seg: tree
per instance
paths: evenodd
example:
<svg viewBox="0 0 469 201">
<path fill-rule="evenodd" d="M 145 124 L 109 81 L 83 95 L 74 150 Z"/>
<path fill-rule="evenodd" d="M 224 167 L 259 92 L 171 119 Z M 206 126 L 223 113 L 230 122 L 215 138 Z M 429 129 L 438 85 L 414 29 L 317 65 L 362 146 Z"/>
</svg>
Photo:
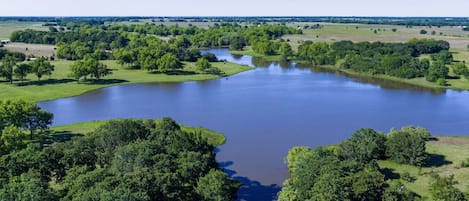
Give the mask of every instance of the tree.
<svg viewBox="0 0 469 201">
<path fill-rule="evenodd" d="M 339 155 L 342 159 L 347 160 L 353 160 L 361 162 L 366 163 L 374 159 L 385 159 L 385 145 L 386 139 L 383 133 L 378 133 L 372 129 L 360 129 L 353 134 L 349 139 L 339 145 L 338 149 Z"/>
<path fill-rule="evenodd" d="M 430 81 L 431 82 L 435 82 L 440 78 L 445 80 L 448 75 L 449 70 L 448 69 L 444 63 L 443 61 L 438 60 L 433 62 L 432 62 L 430 66 L 426 75 L 426 80 Z"/>
<path fill-rule="evenodd" d="M 287 60 L 288 58 L 289 57 L 293 55 L 293 51 L 290 44 L 286 42 L 281 42 L 279 46 L 278 52 L 282 57 L 282 59 Z"/>
<path fill-rule="evenodd" d="M 463 193 L 453 185 L 457 185 L 457 181 L 454 180 L 454 175 L 452 175 L 448 177 L 443 177 L 436 174 L 432 176 L 432 180 L 430 184 L 429 190 L 433 198 L 433 200 L 438 201 L 467 201 L 465 198 Z"/>
<path fill-rule="evenodd" d="M 203 58 L 199 58 L 196 63 L 195 65 L 197 70 L 197 71 L 202 72 L 206 71 L 206 70 L 211 68 L 212 66 L 207 59 Z"/>
<path fill-rule="evenodd" d="M 421 136 L 404 131 L 392 130 L 388 135 L 386 143 L 386 154 L 390 159 L 399 163 L 421 166 L 424 165 L 427 159 L 427 155 L 425 145 L 425 140 Z"/>
<path fill-rule="evenodd" d="M 0 130 L 5 127 L 12 125 L 21 128 L 25 129 L 30 130 L 32 140 L 33 131 L 39 129 L 47 129 L 52 122 L 53 116 L 52 114 L 42 109 L 34 103 L 21 100 L 15 100 L 17 101 L 9 100 L 5 100 L 0 103 Z"/>
<path fill-rule="evenodd" d="M 427 34 L 427 31 L 422 29 L 421 31 L 420 29 L 420 34 L 424 34 L 423 35 Z"/>
<path fill-rule="evenodd" d="M 23 148 L 25 144 L 24 145 L 23 138 L 24 135 L 23 131 L 19 128 L 13 125 L 10 125 L 3 129 L 1 136 L 2 146 L 4 153 L 8 153 L 12 150 L 17 150 Z"/>
<path fill-rule="evenodd" d="M 2 61 L 2 65 L 0 67 L 0 76 L 3 77 L 12 84 L 13 82 L 14 68 L 16 65 L 16 59 L 12 56 L 8 55 L 4 57 Z"/>
<path fill-rule="evenodd" d="M 0 200 L 56 200 L 56 198 L 53 191 L 46 182 L 41 180 L 40 173 L 34 171 L 30 171 L 21 175 L 17 178 L 13 179 L 3 187 L 0 191 Z"/>
<path fill-rule="evenodd" d="M 224 172 L 217 170 L 211 170 L 209 173 L 199 179 L 197 186 L 195 190 L 202 199 L 200 200 L 215 201 L 223 201 L 234 200 L 236 197 L 237 190 L 240 185 L 239 183 L 229 178 Z"/>
<path fill-rule="evenodd" d="M 406 186 L 399 182 L 392 182 L 388 188 L 386 188 L 385 193 L 383 199 L 385 201 L 413 201 L 417 199 L 419 197 L 415 193 L 407 189 Z"/>
<path fill-rule="evenodd" d="M 51 76 L 51 75 L 54 70 L 54 66 L 44 58 L 40 57 L 33 61 L 31 65 L 32 67 L 32 71 L 37 77 L 39 81 L 41 79 L 43 75 L 46 75 Z"/>
<path fill-rule="evenodd" d="M 87 76 L 89 76 L 93 77 L 98 80 L 102 77 L 108 75 L 112 73 L 110 69 L 108 69 L 106 65 L 100 62 L 96 59 L 90 55 L 88 55 L 82 60 L 80 60 L 75 62 L 71 65 L 70 70 L 72 71 L 71 76 L 75 78 L 78 82 L 83 77 L 87 80 Z"/>
<path fill-rule="evenodd" d="M 70 67 L 71 72 L 70 76 L 71 76 L 76 79 L 78 83 L 82 77 L 85 77 L 86 80 L 86 76 L 89 74 L 89 70 L 84 61 L 79 60 L 79 61 L 74 62 Z"/>
<path fill-rule="evenodd" d="M 463 62 L 459 62 L 453 65 L 453 72 L 457 75 L 462 76 L 469 77 L 469 70 L 466 65 L 464 61 Z"/>
<path fill-rule="evenodd" d="M 35 130 L 44 130 L 49 128 L 49 127 L 52 123 L 53 118 L 53 114 L 44 110 L 41 110 L 41 108 L 37 106 L 34 106 L 28 113 L 28 117 L 26 122 L 23 124 L 23 128 L 29 130 L 30 132 L 30 139 L 34 138 L 33 137 L 33 134 Z"/>
<path fill-rule="evenodd" d="M 384 175 L 377 170 L 372 168 L 367 168 L 352 175 L 351 176 L 353 196 L 354 200 L 364 200 L 371 201 L 375 200 L 378 201 L 382 200 L 381 198 L 384 193 L 384 187 L 385 183 L 384 179 Z"/>
<path fill-rule="evenodd" d="M 166 72 L 168 71 L 177 69 L 182 68 L 182 64 L 177 57 L 170 53 L 167 53 L 157 60 L 158 68 L 159 71 Z"/>
<path fill-rule="evenodd" d="M 28 76 L 26 75 L 32 71 L 32 66 L 26 63 L 22 63 L 18 65 L 17 65 L 14 71 L 15 76 L 20 79 L 21 82 L 23 82 L 25 77 Z"/>
</svg>

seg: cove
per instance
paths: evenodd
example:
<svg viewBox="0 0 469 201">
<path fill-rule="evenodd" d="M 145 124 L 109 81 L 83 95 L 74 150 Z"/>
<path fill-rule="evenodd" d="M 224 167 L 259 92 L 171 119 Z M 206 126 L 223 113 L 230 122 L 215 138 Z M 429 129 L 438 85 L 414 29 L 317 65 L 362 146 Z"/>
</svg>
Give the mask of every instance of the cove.
<svg viewBox="0 0 469 201">
<path fill-rule="evenodd" d="M 248 56 L 231 55 L 227 49 L 212 49 L 207 51 L 215 54 L 220 59 L 256 67 L 252 70 L 228 77 L 214 80 L 196 82 L 122 85 L 97 90 L 78 96 L 37 103 L 41 107 L 55 114 L 54 126 L 79 122 L 117 118 L 159 118 L 168 116 L 183 124 L 190 126 L 203 126 L 227 135 L 227 142 L 218 148 L 217 159 L 226 172 L 246 185 L 239 192 L 240 200 L 273 200 L 287 174 L 287 169 L 283 159 L 292 146 L 308 146 L 312 147 L 336 143 L 347 138 L 358 128 L 371 128 L 381 131 L 388 131 L 391 127 L 399 128 L 407 125 L 424 126 L 434 135 L 460 135 L 469 134 L 469 92 L 449 90 L 443 91 L 428 90 L 398 83 L 375 79 L 356 77 L 347 77 L 339 73 L 287 62 L 281 63 L 273 63 Z"/>
</svg>

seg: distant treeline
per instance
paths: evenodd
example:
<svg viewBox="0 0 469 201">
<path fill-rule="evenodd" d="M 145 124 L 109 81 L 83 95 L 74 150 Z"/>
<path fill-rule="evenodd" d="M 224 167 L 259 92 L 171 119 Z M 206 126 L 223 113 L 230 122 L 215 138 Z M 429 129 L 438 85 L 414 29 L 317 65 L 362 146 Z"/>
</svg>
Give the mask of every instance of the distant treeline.
<svg viewBox="0 0 469 201">
<path fill-rule="evenodd" d="M 343 16 L 320 16 L 308 17 L 294 16 L 272 17 L 266 17 L 262 16 L 254 17 L 163 17 L 159 16 L 151 17 L 114 17 L 111 16 L 107 17 L 0 17 L 0 21 L 10 21 L 14 20 L 23 21 L 45 22 L 65 25 L 68 22 L 75 22 L 79 21 L 91 24 L 103 24 L 107 22 L 136 21 L 149 20 L 161 22 L 165 21 L 176 22 L 236 22 L 259 23 L 263 23 L 274 22 L 278 23 L 295 22 L 317 22 L 340 23 L 382 24 L 396 25 L 419 26 L 465 26 L 469 25 L 469 21 L 468 18 L 462 17 L 365 17 Z"/>
</svg>

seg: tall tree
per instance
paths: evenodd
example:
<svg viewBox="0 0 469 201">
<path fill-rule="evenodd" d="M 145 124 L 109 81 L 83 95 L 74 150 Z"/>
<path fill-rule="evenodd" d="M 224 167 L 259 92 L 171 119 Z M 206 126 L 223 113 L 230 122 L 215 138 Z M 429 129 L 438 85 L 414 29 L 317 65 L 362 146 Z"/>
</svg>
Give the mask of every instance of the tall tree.
<svg viewBox="0 0 469 201">
<path fill-rule="evenodd" d="M 44 58 L 40 57 L 32 62 L 32 71 L 37 77 L 39 81 L 44 75 L 46 75 L 51 76 L 53 71 L 54 71 L 54 66 Z"/>
<path fill-rule="evenodd" d="M 163 72 L 167 72 L 168 71 L 177 69 L 182 68 L 182 64 L 177 57 L 170 53 L 167 53 L 162 56 L 162 57 L 158 59 L 157 64 L 158 62 L 158 69 Z"/>
<path fill-rule="evenodd" d="M 5 78 L 5 79 L 11 83 L 13 83 L 14 68 L 16 65 L 16 59 L 12 56 L 8 55 L 3 58 L 2 63 L 0 67 L 0 76 Z"/>
<path fill-rule="evenodd" d="M 18 65 L 17 65 L 15 69 L 14 68 L 14 73 L 16 77 L 20 79 L 21 82 L 23 82 L 25 77 L 28 76 L 26 75 L 32 71 L 32 66 L 26 63 L 22 63 Z"/>
</svg>

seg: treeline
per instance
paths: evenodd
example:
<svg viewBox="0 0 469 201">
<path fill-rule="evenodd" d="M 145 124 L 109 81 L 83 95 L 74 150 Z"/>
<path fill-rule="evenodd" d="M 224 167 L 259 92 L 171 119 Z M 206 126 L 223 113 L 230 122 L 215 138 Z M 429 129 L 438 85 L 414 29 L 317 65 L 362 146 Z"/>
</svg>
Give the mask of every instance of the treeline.
<svg viewBox="0 0 469 201">
<path fill-rule="evenodd" d="M 44 143 L 49 141 L 47 129 L 51 122 L 51 118 L 47 118 L 39 127 L 33 127 L 38 116 L 53 116 L 32 103 L 12 101 L 0 101 L 0 140 L 1 144 L 0 155 L 0 200 L 126 200 L 144 201 L 152 200 L 196 201 L 203 200 L 234 200 L 240 184 L 230 178 L 223 172 L 219 168 L 215 158 L 214 146 L 209 144 L 199 133 L 191 133 L 181 130 L 180 126 L 170 118 L 159 120 L 111 120 L 90 133 L 82 137 L 76 137 L 67 142 Z M 25 130 L 43 129 L 42 135 L 38 135 L 34 140 L 27 140 Z"/>
<path fill-rule="evenodd" d="M 65 24 L 68 22 L 77 22 L 92 24 L 89 22 L 103 24 L 107 22 L 138 21 L 147 20 L 155 21 L 184 22 L 208 22 L 231 23 L 233 22 L 238 23 L 242 22 L 247 23 L 277 23 L 300 22 L 316 22 L 339 23 L 379 24 L 401 25 L 416 26 L 460 26 L 469 25 L 466 17 L 405 17 L 372 17 L 328 16 L 307 16 L 303 17 L 299 16 L 287 16 L 279 17 L 273 16 L 239 17 L 160 17 L 154 16 L 156 17 L 0 17 L 0 21 L 14 21 L 12 20 L 24 21 L 43 22 L 59 24 Z"/>
<path fill-rule="evenodd" d="M 226 47 L 239 51 L 248 45 L 260 46 L 265 43 L 278 38 L 286 34 L 301 33 L 301 30 L 281 25 L 263 25 L 246 27 L 228 23 L 217 24 L 207 29 L 191 26 L 187 27 L 155 25 L 147 23 L 142 25 L 132 25 L 112 24 L 108 26 L 100 25 L 83 25 L 68 31 L 49 30 L 49 31 L 26 30 L 13 32 L 10 40 L 17 42 L 48 44 L 57 44 L 57 57 L 69 60 L 82 60 L 87 56 L 99 60 L 113 59 L 132 68 L 163 72 L 182 68 L 182 61 L 195 62 L 202 58 L 214 62 L 213 55 L 201 55 L 198 48 Z M 200 72 L 211 73 L 221 73 L 214 66 Z M 174 36 L 167 41 L 155 36 L 165 37 L 169 35 Z M 290 53 L 292 47 L 288 46 Z M 76 73 L 76 77 L 82 77 Z"/>
<path fill-rule="evenodd" d="M 10 52 L 8 51 L 2 56 L 2 50 L 0 50 L 0 77 L 3 77 L 7 82 L 13 83 L 15 77 L 22 82 L 24 81 L 28 74 L 33 74 L 39 80 L 44 76 L 51 76 L 54 70 L 54 66 L 49 61 L 42 57 L 36 58 L 32 61 L 27 61 L 29 62 L 24 61 L 25 55 L 21 53 Z"/>
<path fill-rule="evenodd" d="M 306 41 L 300 45 L 296 54 L 296 58 L 316 65 L 336 65 L 343 69 L 351 70 L 357 72 L 375 75 L 387 75 L 395 77 L 408 79 L 420 77 L 424 77 L 429 81 L 445 85 L 449 70 L 446 65 L 451 63 L 453 60 L 452 54 L 448 51 L 450 47 L 448 42 L 429 39 L 413 39 L 406 43 L 361 42 L 342 41 L 331 43 Z M 431 54 L 431 59 L 420 59 L 421 54 Z"/>
<path fill-rule="evenodd" d="M 426 142 L 431 136 L 425 128 L 405 127 L 400 130 L 392 130 L 386 135 L 370 129 L 361 129 L 357 131 L 347 140 L 335 146 L 317 147 L 313 152 L 307 147 L 296 147 L 290 150 L 287 157 L 289 172 L 289 178 L 284 182 L 284 186 L 279 194 L 279 201 L 325 200 L 378 201 L 401 201 L 421 200 L 420 196 L 406 188 L 403 184 L 398 182 L 386 185 L 385 177 L 376 160 L 391 160 L 398 163 L 419 166 L 423 166 L 430 162 L 425 146 Z M 465 201 L 464 194 L 454 186 L 455 182 L 452 177 L 442 177 L 434 175 L 430 185 L 430 192 L 435 200 L 444 200 Z"/>
</svg>

